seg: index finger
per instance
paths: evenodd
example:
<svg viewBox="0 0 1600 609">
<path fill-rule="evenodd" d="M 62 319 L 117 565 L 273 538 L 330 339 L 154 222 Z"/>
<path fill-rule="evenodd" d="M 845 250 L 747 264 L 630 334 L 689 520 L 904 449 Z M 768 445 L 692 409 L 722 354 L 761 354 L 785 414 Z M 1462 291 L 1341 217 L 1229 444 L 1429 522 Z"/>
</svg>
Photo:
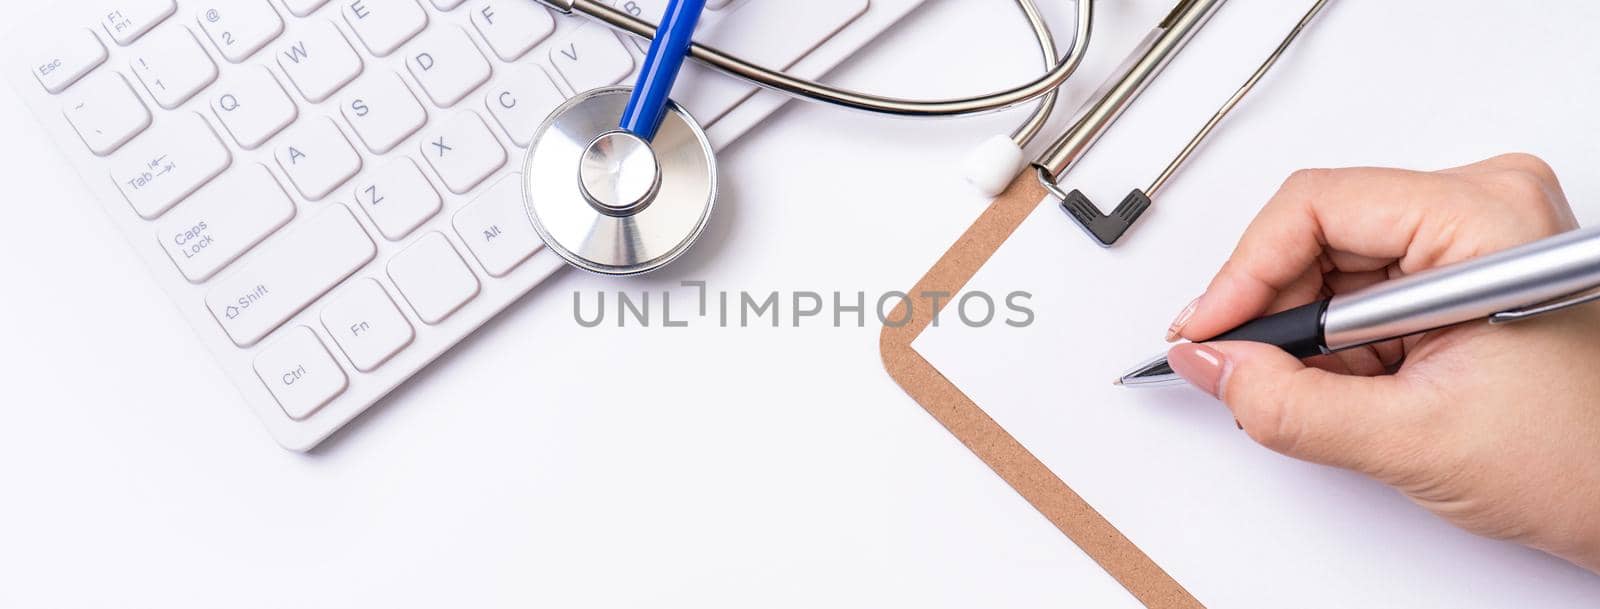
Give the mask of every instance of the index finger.
<svg viewBox="0 0 1600 609">
<path fill-rule="evenodd" d="M 1439 196 L 1450 186 L 1448 177 L 1429 173 L 1380 168 L 1301 170 L 1291 175 L 1248 227 L 1232 254 L 1210 284 L 1181 331 L 1183 337 L 1194 341 L 1211 338 L 1266 313 L 1281 293 L 1312 270 L 1322 264 L 1324 253 L 1331 252 L 1341 271 L 1366 271 L 1378 269 L 1405 257 L 1427 221 L 1452 198 Z"/>
</svg>

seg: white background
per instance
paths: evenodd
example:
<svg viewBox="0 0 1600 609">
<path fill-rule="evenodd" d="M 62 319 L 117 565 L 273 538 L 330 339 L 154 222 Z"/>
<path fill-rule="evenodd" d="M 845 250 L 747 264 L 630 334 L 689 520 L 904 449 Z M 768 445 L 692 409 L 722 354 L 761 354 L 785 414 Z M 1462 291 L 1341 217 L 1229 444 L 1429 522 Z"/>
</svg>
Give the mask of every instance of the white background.
<svg viewBox="0 0 1600 609">
<path fill-rule="evenodd" d="M 701 245 L 668 271 L 645 280 L 618 281 L 567 273 L 540 288 L 310 455 L 277 449 L 214 366 L 14 95 L 0 94 L 7 229 L 0 243 L 0 346 L 0 607 L 37 607 L 820 606 L 1043 607 L 1119 597 L 1115 584 L 901 392 L 881 370 L 875 328 L 723 329 L 701 322 L 688 329 L 580 328 L 572 319 L 573 292 L 668 290 L 687 300 L 678 280 L 705 280 L 713 290 L 881 292 L 909 287 L 980 211 L 984 202 L 961 183 L 957 164 L 968 146 L 1020 120 L 1020 114 L 934 125 L 794 106 L 723 154 L 726 198 Z M 1008 3 L 934 0 L 838 76 L 846 83 L 910 95 L 962 93 L 1012 82 L 1034 73 L 1036 60 Z M 1164 11 L 1167 1 L 1105 2 L 1092 56 L 1068 96 L 1080 101 Z M 1386 109 L 1376 104 L 1324 119 L 1351 121 Z M 1065 3 L 1048 2 L 1059 29 L 1071 22 Z M 1222 10 L 1248 11 L 1267 0 L 1239 1 Z M 1543 31 L 1515 30 L 1506 35 L 1537 42 Z M 1232 66 L 1230 81 L 1252 66 Z"/>
</svg>

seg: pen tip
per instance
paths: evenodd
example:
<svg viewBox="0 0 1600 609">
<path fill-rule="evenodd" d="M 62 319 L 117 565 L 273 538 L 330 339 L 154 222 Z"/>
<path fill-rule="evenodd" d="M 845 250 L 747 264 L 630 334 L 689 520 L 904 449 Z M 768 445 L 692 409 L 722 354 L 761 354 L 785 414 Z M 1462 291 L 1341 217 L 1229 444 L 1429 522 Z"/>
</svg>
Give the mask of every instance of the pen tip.
<svg viewBox="0 0 1600 609">
<path fill-rule="evenodd" d="M 1113 386 L 1119 386 L 1119 387 L 1124 385 L 1124 382 L 1122 378 L 1118 378 L 1113 381 Z"/>
</svg>

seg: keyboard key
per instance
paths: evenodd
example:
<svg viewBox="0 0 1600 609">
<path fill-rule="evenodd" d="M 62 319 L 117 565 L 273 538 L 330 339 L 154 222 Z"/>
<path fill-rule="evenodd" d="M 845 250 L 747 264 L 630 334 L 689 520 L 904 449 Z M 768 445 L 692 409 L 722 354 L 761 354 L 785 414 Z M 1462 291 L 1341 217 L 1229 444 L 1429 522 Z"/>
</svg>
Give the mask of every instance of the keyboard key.
<svg viewBox="0 0 1600 609">
<path fill-rule="evenodd" d="M 147 128 L 151 122 L 150 112 L 122 76 L 114 72 L 104 71 L 86 78 L 65 100 L 64 114 L 88 148 L 97 155 L 104 156 L 116 150 L 129 140 Z"/>
<path fill-rule="evenodd" d="M 51 38 L 47 44 L 30 58 L 29 64 L 34 75 L 48 92 L 54 94 L 61 92 L 105 61 L 108 56 L 107 50 L 92 30 L 84 28 L 73 28 L 56 37 Z"/>
<path fill-rule="evenodd" d="M 414 0 L 341 0 L 342 11 L 347 22 L 372 54 L 380 57 L 387 56 L 422 30 L 428 22 L 427 12 Z"/>
<path fill-rule="evenodd" d="M 477 295 L 480 286 L 478 280 L 446 238 L 437 231 L 424 236 L 405 250 L 396 255 L 388 264 L 388 273 L 398 289 L 422 321 L 431 325 L 441 322 Z"/>
<path fill-rule="evenodd" d="M 281 34 L 284 29 L 283 21 L 267 0 L 205 0 L 199 4 L 197 12 L 198 21 L 224 58 L 233 63 L 238 63 L 248 58 Z"/>
<path fill-rule="evenodd" d="M 612 32 L 606 27 L 592 23 L 587 23 L 565 38 L 553 44 L 550 53 L 550 60 L 574 92 L 582 92 L 599 87 L 617 84 L 629 75 L 634 67 L 634 58 Z"/>
<path fill-rule="evenodd" d="M 161 123 L 127 148 L 112 164 L 111 178 L 138 215 L 146 219 L 155 219 L 215 177 L 231 164 L 230 152 L 199 114 L 184 112 L 164 118 Z"/>
<path fill-rule="evenodd" d="M 367 148 L 376 155 L 386 153 L 423 126 L 427 120 L 426 110 L 403 82 L 398 74 L 388 73 L 372 75 L 348 89 L 340 105 L 342 113 Z"/>
<path fill-rule="evenodd" d="M 651 24 L 659 24 L 667 4 L 668 0 L 625 0 L 617 3 L 616 7 Z M 700 27 L 714 24 L 719 16 L 716 11 L 720 11 L 730 5 L 732 0 L 707 0 L 705 7 L 709 12 L 704 14 L 700 22 Z M 769 2 L 775 0 L 759 0 Z M 700 30 L 697 29 L 697 39 Z M 648 46 L 648 41 L 643 41 Z M 629 36 L 625 38 L 635 38 Z"/>
<path fill-rule="evenodd" d="M 378 282 L 369 278 L 356 281 L 333 296 L 332 302 L 321 314 L 322 324 L 358 371 L 365 372 L 373 371 L 410 343 L 414 337 L 414 329 Z"/>
<path fill-rule="evenodd" d="M 459 236 L 491 276 L 502 277 L 518 266 L 542 246 L 542 242 L 530 222 L 523 204 L 521 173 L 511 173 L 504 176 L 469 205 L 455 214 L 453 225 Z"/>
<path fill-rule="evenodd" d="M 287 223 L 295 214 L 294 204 L 264 165 L 251 164 L 223 176 L 198 192 L 166 216 L 158 225 L 156 237 L 180 271 L 191 282 L 197 283 L 206 280 Z"/>
<path fill-rule="evenodd" d="M 173 14 L 176 10 L 176 0 L 111 0 L 105 3 L 101 25 L 118 45 L 125 46 L 131 43 Z"/>
<path fill-rule="evenodd" d="M 471 190 L 504 164 L 507 157 L 505 150 L 476 113 L 462 110 L 450 118 L 425 131 L 419 144 L 422 155 L 438 174 L 448 189 L 457 194 L 463 194 Z"/>
<path fill-rule="evenodd" d="M 549 10 L 533 2 L 525 0 L 485 0 L 474 7 L 470 14 L 471 21 L 496 55 L 503 61 L 510 62 L 520 58 L 555 30 L 555 20 Z"/>
<path fill-rule="evenodd" d="M 460 5 L 464 0 L 431 0 L 432 4 L 439 10 L 444 11 L 452 10 Z"/>
<path fill-rule="evenodd" d="M 382 235 L 392 241 L 402 239 L 438 212 L 442 204 L 441 197 L 412 160 L 399 156 L 355 183 L 354 198 L 369 215 Z"/>
<path fill-rule="evenodd" d="M 327 3 L 329 0 L 282 0 L 285 7 L 289 12 L 297 17 L 305 17 L 313 13 Z"/>
<path fill-rule="evenodd" d="M 296 420 L 304 419 L 342 393 L 347 388 L 348 378 L 311 329 L 301 325 L 285 333 L 283 337 L 264 349 L 255 359 L 254 370 L 289 417 Z"/>
<path fill-rule="evenodd" d="M 290 38 L 278 57 L 278 63 L 305 99 L 313 103 L 320 103 L 354 79 L 362 71 L 363 61 L 334 23 L 327 21 L 317 21 L 300 29 Z"/>
<path fill-rule="evenodd" d="M 187 101 L 216 79 L 216 65 L 186 27 L 167 27 L 151 34 L 134 47 L 133 57 L 127 64 L 157 103 L 170 110 Z"/>
<path fill-rule="evenodd" d="M 499 81 L 489 87 L 485 97 L 485 105 L 512 141 L 519 147 L 529 146 L 534 134 L 554 109 L 564 102 L 565 98 L 544 70 L 534 65 L 518 64 L 507 68 Z"/>
<path fill-rule="evenodd" d="M 276 160 L 304 198 L 313 201 L 320 200 L 358 172 L 363 164 L 360 156 L 331 119 L 320 118 L 303 122 L 284 135 L 275 151 Z"/>
<path fill-rule="evenodd" d="M 452 106 L 487 80 L 491 74 L 491 66 L 464 30 L 453 26 L 441 26 L 432 29 L 417 39 L 407 52 L 406 65 L 432 101 L 442 109 Z"/>
<path fill-rule="evenodd" d="M 257 148 L 295 120 L 298 114 L 295 104 L 268 69 L 263 66 L 239 67 L 232 76 L 215 91 L 211 103 L 214 112 L 239 145 L 249 151 Z"/>
<path fill-rule="evenodd" d="M 130 68 L 162 108 L 175 109 L 216 79 L 217 67 L 187 29 L 182 27 L 170 27 L 151 33 L 134 48 Z"/>
<path fill-rule="evenodd" d="M 334 204 L 262 247 L 247 264 L 215 282 L 205 297 L 206 306 L 234 343 L 240 347 L 250 347 L 375 257 L 375 246 L 348 209 L 342 204 Z"/>
</svg>

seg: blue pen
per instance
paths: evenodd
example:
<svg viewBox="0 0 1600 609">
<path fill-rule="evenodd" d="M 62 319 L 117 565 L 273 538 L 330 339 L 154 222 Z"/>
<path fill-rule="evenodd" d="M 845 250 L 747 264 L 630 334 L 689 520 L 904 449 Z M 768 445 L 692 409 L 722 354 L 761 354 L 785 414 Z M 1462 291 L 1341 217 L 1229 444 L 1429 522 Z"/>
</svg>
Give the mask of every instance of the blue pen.
<svg viewBox="0 0 1600 609">
<path fill-rule="evenodd" d="M 705 0 L 670 0 L 648 51 L 640 74 L 621 119 L 619 127 L 646 141 L 653 139 L 664 117 L 672 88 L 692 41 L 692 36 L 704 8 Z"/>
</svg>

